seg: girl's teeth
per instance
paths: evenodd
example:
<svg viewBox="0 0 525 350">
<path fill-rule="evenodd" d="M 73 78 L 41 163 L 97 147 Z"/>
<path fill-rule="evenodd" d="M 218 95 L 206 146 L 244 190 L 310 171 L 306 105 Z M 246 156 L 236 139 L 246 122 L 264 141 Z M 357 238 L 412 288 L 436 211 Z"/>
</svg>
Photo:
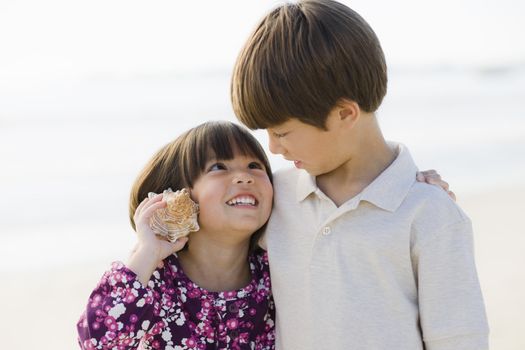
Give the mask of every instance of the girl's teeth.
<svg viewBox="0 0 525 350">
<path fill-rule="evenodd" d="M 228 205 L 235 205 L 242 204 L 255 205 L 255 199 L 252 197 L 237 197 L 239 198 L 235 198 L 227 202 Z"/>
</svg>

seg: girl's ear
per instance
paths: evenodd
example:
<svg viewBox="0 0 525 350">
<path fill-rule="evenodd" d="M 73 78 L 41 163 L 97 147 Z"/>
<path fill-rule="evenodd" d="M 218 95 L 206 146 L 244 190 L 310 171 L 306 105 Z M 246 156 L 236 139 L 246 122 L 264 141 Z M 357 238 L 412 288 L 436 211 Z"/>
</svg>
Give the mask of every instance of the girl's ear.
<svg viewBox="0 0 525 350">
<path fill-rule="evenodd" d="M 193 194 L 193 188 L 189 187 L 186 188 L 189 193 L 190 197 L 192 200 L 193 201 L 197 204 L 198 204 Z"/>
</svg>

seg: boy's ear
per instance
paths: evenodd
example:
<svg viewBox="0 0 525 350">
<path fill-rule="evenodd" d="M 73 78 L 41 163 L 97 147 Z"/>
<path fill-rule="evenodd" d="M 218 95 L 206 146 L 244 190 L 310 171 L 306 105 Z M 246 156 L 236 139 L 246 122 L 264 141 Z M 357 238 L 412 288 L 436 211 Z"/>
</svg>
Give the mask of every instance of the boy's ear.
<svg viewBox="0 0 525 350">
<path fill-rule="evenodd" d="M 339 117 L 341 121 L 348 122 L 353 125 L 359 118 L 361 113 L 360 108 L 357 102 L 350 100 L 346 99 L 342 99 L 338 101 L 339 113 Z"/>
</svg>

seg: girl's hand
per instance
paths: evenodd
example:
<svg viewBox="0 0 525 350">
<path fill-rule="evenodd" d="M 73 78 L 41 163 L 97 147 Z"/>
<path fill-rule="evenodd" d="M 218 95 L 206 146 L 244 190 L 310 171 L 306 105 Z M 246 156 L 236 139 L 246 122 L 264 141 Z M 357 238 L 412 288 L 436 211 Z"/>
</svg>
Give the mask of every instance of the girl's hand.
<svg viewBox="0 0 525 350">
<path fill-rule="evenodd" d="M 167 240 L 163 237 L 157 236 L 151 229 L 149 225 L 150 218 L 157 209 L 165 207 L 166 203 L 162 199 L 162 195 L 160 194 L 151 198 L 147 198 L 142 201 L 137 208 L 134 215 L 134 219 L 138 240 L 138 242 L 132 253 L 127 265 L 129 269 L 135 272 L 142 283 L 147 284 L 151 275 L 159 263 L 168 256 L 182 249 L 186 243 L 188 239 L 187 237 L 179 238 L 176 242 L 172 243 Z"/>
<path fill-rule="evenodd" d="M 449 190 L 449 184 L 441 178 L 441 177 L 437 171 L 432 169 L 433 170 L 428 170 L 422 171 L 417 173 L 416 177 L 417 181 L 421 182 L 425 182 L 429 184 L 436 185 L 444 189 L 453 200 L 456 201 L 456 198 L 455 193 Z"/>
<path fill-rule="evenodd" d="M 187 241 L 187 238 L 180 238 L 174 244 L 161 237 L 156 235 L 151 229 L 149 223 L 151 217 L 157 209 L 163 208 L 167 204 L 161 199 L 163 198 L 162 194 L 159 194 L 151 198 L 146 198 L 140 203 L 135 212 L 134 219 L 136 226 L 136 230 L 139 242 L 136 250 L 145 249 L 155 254 L 158 260 L 160 261 L 177 251 L 181 250 Z"/>
</svg>

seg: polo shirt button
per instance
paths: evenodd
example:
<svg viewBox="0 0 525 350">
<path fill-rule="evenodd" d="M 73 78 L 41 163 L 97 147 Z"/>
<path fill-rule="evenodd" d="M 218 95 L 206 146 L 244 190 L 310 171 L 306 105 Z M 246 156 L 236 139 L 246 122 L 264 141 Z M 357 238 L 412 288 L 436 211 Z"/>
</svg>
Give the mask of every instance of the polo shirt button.
<svg viewBox="0 0 525 350">
<path fill-rule="evenodd" d="M 329 235 L 331 233 L 331 229 L 330 226 L 325 226 L 322 231 L 322 234 L 325 236 Z"/>
</svg>

